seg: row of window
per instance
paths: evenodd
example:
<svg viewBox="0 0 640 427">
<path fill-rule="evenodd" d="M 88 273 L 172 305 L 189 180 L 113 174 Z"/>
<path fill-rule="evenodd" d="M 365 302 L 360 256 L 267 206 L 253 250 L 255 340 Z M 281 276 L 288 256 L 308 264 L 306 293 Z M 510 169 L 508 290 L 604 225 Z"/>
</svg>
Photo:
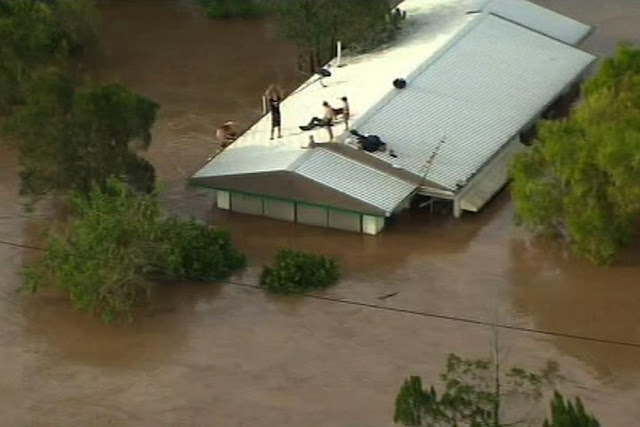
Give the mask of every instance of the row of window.
<svg viewBox="0 0 640 427">
<path fill-rule="evenodd" d="M 349 231 L 358 232 L 362 232 L 362 214 L 333 209 L 329 207 L 324 207 L 291 201 L 277 200 L 258 196 L 236 193 L 231 193 L 230 202 L 230 208 L 232 211 L 300 223 L 309 225 L 334 228 Z"/>
</svg>

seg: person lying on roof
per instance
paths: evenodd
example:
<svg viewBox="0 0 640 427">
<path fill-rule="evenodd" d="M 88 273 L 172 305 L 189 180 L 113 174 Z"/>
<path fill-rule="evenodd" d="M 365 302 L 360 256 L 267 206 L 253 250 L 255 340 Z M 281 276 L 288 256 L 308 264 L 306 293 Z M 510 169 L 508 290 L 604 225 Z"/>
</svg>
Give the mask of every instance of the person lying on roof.
<svg viewBox="0 0 640 427">
<path fill-rule="evenodd" d="M 356 137 L 357 143 L 359 148 L 367 152 L 374 152 L 378 151 L 385 152 L 387 151 L 387 144 L 382 141 L 377 135 L 364 135 L 360 134 L 357 130 L 353 129 L 349 132 Z"/>
<path fill-rule="evenodd" d="M 314 129 L 316 127 L 325 127 L 329 134 L 330 142 L 333 141 L 333 132 L 331 128 L 333 124 L 335 118 L 335 114 L 334 110 L 331 106 L 327 101 L 323 101 L 324 115 L 322 119 L 315 117 L 312 118 L 307 125 L 298 126 L 301 130 L 306 131 Z"/>
</svg>

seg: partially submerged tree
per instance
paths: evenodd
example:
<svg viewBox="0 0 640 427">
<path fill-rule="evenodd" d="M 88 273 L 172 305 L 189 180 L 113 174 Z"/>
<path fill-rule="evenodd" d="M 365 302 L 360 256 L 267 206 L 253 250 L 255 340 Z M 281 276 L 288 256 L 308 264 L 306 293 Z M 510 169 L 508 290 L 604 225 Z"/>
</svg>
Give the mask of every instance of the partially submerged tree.
<svg viewBox="0 0 640 427">
<path fill-rule="evenodd" d="M 72 67 L 73 63 L 92 50 L 97 44 L 95 8 L 91 0 L 61 0 L 53 2 L 43 2 L 16 0 L 2 0 L 0 4 L 0 75 L 0 113 L 8 111 L 10 107 L 23 102 L 25 86 L 30 82 L 33 73 L 45 67 L 55 66 L 64 69 Z"/>
<path fill-rule="evenodd" d="M 600 424 L 594 416 L 587 413 L 580 399 L 576 397 L 575 404 L 570 401 L 566 401 L 561 394 L 556 391 L 550 405 L 551 407 L 551 415 L 550 419 L 545 420 L 543 427 L 600 427 Z"/>
<path fill-rule="evenodd" d="M 372 49 L 392 39 L 399 28 L 402 14 L 391 10 L 390 2 L 385 0 L 281 0 L 276 2 L 276 19 L 283 35 L 297 44 L 300 49 L 301 60 L 306 70 L 312 73 L 335 56 L 336 42 L 341 41 L 345 47 L 353 51 L 364 51 Z"/>
<path fill-rule="evenodd" d="M 136 155 L 136 150 L 148 148 L 151 138 L 151 130 L 158 107 L 156 103 L 117 84 L 98 85 L 85 88 L 75 88 L 69 75 L 54 69 L 40 71 L 30 83 L 26 92 L 26 103 L 15 111 L 3 125 L 4 134 L 18 148 L 22 194 L 38 196 L 48 192 L 74 190 L 87 193 L 93 184 L 104 185 L 109 177 L 118 176 L 126 178 L 132 187 L 150 193 L 154 187 L 155 173 L 150 163 Z"/>
<path fill-rule="evenodd" d="M 640 112 L 640 50 L 622 46 L 615 58 L 607 60 L 596 77 L 586 85 L 587 95 L 582 105 L 566 120 L 541 122 L 539 130 L 539 142 L 528 152 L 516 157 L 511 169 L 512 193 L 516 204 L 517 220 L 536 232 L 560 237 L 568 241 L 576 252 L 597 263 L 611 263 L 621 249 L 628 245 L 637 232 L 640 215 Z"/>
<path fill-rule="evenodd" d="M 424 389 L 420 377 L 414 376 L 407 378 L 402 385 L 396 398 L 395 406 L 394 421 L 407 426 L 442 427 L 460 426 L 481 427 L 494 427 L 511 426 L 524 423 L 525 419 L 506 412 L 505 407 L 506 400 L 522 399 L 526 402 L 536 402 L 541 399 L 543 388 L 552 383 L 557 368 L 551 364 L 538 373 L 529 372 L 519 368 L 511 368 L 503 373 L 497 363 L 482 359 L 474 360 L 463 359 L 451 353 L 447 360 L 446 370 L 440 377 L 445 387 L 440 393 L 432 386 L 428 389 Z"/>
<path fill-rule="evenodd" d="M 89 193 L 71 193 L 72 218 L 65 232 L 50 234 L 48 251 L 43 259 L 25 268 L 25 287 L 33 292 L 51 285 L 57 285 L 67 291 L 74 307 L 79 310 L 100 315 L 105 322 L 121 319 L 131 319 L 136 306 L 150 304 L 152 281 L 159 279 L 208 281 L 224 279 L 245 264 L 245 257 L 232 247 L 228 233 L 206 225 L 174 218 L 164 219 L 153 196 L 136 194 L 124 183 L 112 178 L 106 181 L 104 189 L 95 185 Z"/>
<path fill-rule="evenodd" d="M 336 283 L 339 277 L 339 267 L 337 261 L 332 257 L 310 254 L 290 249 L 282 249 L 276 254 L 274 266 L 270 267 L 265 267 L 260 278 L 260 284 L 272 293 L 285 294 L 303 293 L 307 291 L 326 288 Z"/>
</svg>

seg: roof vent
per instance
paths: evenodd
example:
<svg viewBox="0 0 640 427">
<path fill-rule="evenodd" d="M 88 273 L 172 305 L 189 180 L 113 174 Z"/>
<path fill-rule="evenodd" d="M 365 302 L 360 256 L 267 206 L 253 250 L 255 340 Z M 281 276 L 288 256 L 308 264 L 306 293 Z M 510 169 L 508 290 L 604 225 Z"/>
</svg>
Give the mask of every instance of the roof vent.
<svg viewBox="0 0 640 427">
<path fill-rule="evenodd" d="M 401 78 L 398 78 L 393 81 L 393 86 L 398 89 L 402 89 L 406 87 L 407 83 L 405 79 Z"/>
</svg>

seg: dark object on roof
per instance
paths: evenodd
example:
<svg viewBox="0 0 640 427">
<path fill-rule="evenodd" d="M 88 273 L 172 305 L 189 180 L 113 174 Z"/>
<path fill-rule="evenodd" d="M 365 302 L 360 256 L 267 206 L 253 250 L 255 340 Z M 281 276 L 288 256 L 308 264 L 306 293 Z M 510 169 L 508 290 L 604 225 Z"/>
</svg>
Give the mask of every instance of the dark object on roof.
<svg viewBox="0 0 640 427">
<path fill-rule="evenodd" d="M 393 86 L 398 89 L 402 89 L 406 87 L 407 83 L 405 79 L 399 78 L 398 78 L 393 81 Z"/>
<path fill-rule="evenodd" d="M 320 68 L 316 73 L 321 76 L 324 77 L 329 77 L 333 74 L 330 71 L 325 68 Z"/>
<path fill-rule="evenodd" d="M 369 152 L 373 152 L 380 151 L 385 152 L 387 147 L 385 143 L 376 135 L 364 135 L 360 134 L 357 130 L 353 129 L 349 132 L 356 137 L 360 146 L 361 146 L 364 151 Z"/>
</svg>

